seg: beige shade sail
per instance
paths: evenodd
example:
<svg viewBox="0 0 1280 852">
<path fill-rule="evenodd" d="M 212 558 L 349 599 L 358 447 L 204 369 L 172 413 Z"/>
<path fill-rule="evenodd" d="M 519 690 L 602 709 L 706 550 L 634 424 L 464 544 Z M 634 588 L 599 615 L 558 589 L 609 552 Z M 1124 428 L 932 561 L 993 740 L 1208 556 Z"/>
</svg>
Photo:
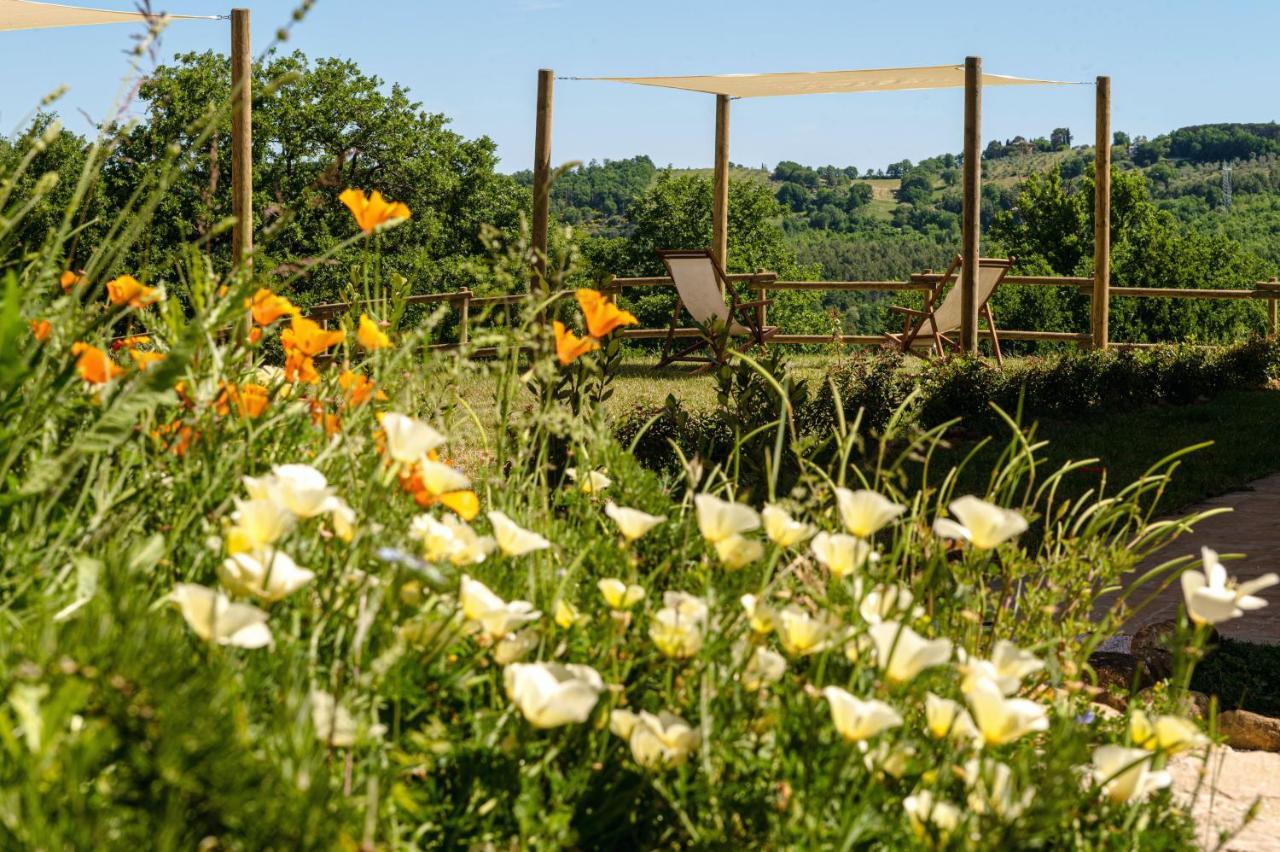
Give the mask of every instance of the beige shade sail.
<svg viewBox="0 0 1280 852">
<path fill-rule="evenodd" d="M 964 87 L 965 69 L 962 64 L 918 67 L 839 71 L 652 77 L 588 77 L 571 79 L 609 81 L 686 90 L 742 98 L 814 94 L 936 89 Z M 984 73 L 982 77 L 983 86 L 1072 85 L 1069 81 L 1046 80 Z"/>
<path fill-rule="evenodd" d="M 24 0 L 0 0 L 0 30 L 23 30 L 120 23 L 146 23 L 147 17 L 141 13 L 104 10 Z M 205 20 L 221 20 L 216 16 L 164 15 L 168 19 Z"/>
</svg>

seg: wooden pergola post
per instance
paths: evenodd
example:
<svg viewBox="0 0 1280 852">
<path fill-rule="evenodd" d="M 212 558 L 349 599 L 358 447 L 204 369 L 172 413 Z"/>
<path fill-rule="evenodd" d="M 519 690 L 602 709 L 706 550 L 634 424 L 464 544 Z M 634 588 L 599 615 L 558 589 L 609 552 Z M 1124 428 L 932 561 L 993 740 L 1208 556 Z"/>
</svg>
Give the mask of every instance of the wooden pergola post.
<svg viewBox="0 0 1280 852">
<path fill-rule="evenodd" d="M 712 252 L 722 269 L 728 269 L 727 245 L 728 235 L 730 97 L 726 95 L 716 95 L 716 102 L 713 206 L 712 225 Z"/>
<path fill-rule="evenodd" d="M 975 356 L 978 351 L 978 307 L 977 301 L 979 273 L 981 210 L 981 119 L 982 65 L 980 57 L 967 57 L 965 61 L 962 245 L 963 262 L 959 284 L 961 288 L 961 316 L 960 341 L 962 352 Z"/>
<path fill-rule="evenodd" d="M 552 121 L 554 73 L 552 69 L 539 69 L 537 82 L 536 123 L 533 174 L 532 246 L 534 253 L 531 288 L 544 287 L 548 249 Z"/>
<path fill-rule="evenodd" d="M 1108 76 L 1099 76 L 1097 80 L 1096 97 L 1094 267 L 1094 279 L 1091 310 L 1091 344 L 1094 349 L 1105 350 L 1109 343 L 1110 238 L 1111 208 L 1111 147 L 1110 80 Z"/>
<path fill-rule="evenodd" d="M 233 102 L 231 119 L 232 129 L 232 206 L 235 223 L 233 231 L 233 264 L 237 267 L 250 262 L 253 249 L 252 73 L 250 9 L 233 9 L 231 13 L 231 75 Z"/>
</svg>

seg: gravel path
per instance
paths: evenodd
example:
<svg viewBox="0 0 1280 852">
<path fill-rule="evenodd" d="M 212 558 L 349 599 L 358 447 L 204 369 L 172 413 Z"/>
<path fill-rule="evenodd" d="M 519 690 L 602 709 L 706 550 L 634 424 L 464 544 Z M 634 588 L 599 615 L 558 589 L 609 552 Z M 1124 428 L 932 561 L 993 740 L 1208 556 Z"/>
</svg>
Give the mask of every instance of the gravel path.
<svg viewBox="0 0 1280 852">
<path fill-rule="evenodd" d="M 1192 803 L 1191 811 L 1199 827 L 1199 842 L 1204 849 L 1216 849 L 1220 831 L 1234 832 L 1257 799 L 1261 797 L 1258 816 L 1223 848 L 1245 852 L 1280 852 L 1280 754 L 1254 751 L 1237 751 L 1225 746 L 1214 748 L 1207 761 L 1196 755 L 1179 755 L 1169 762 L 1174 795 L 1186 803 Z M 1205 779 L 1197 795 L 1195 790 L 1203 772 Z"/>
</svg>

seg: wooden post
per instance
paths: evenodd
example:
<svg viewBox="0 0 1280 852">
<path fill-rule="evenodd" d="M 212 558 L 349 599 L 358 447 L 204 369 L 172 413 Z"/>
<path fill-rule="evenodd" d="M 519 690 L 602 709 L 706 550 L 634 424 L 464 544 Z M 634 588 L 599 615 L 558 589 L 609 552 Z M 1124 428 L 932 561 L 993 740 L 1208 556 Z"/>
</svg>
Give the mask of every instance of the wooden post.
<svg viewBox="0 0 1280 852">
<path fill-rule="evenodd" d="M 713 208 L 712 235 L 712 252 L 722 269 L 728 271 L 727 243 L 728 232 L 729 182 L 729 144 L 730 98 L 725 95 L 716 95 Z"/>
<path fill-rule="evenodd" d="M 532 246 L 535 252 L 534 271 L 531 281 L 531 287 L 545 287 L 546 263 L 548 248 L 550 177 L 554 72 L 550 69 L 540 69 L 538 73 L 537 92 L 535 144 L 533 174 Z"/>
<path fill-rule="evenodd" d="M 460 309 L 459 335 L 461 344 L 467 344 L 469 340 L 470 302 L 472 293 L 469 288 L 463 288 Z"/>
<path fill-rule="evenodd" d="M 1267 340 L 1275 340 L 1277 336 L 1278 315 L 1277 294 L 1273 293 L 1268 301 Z M 1268 283 L 1274 286 L 1272 289 L 1280 289 L 1280 281 L 1277 277 L 1273 276 Z"/>
<path fill-rule="evenodd" d="M 232 210 L 236 221 L 233 231 L 233 262 L 236 267 L 249 262 L 253 249 L 252 73 L 250 9 L 233 9 L 231 13 L 231 77 L 233 93 L 232 122 Z"/>
<path fill-rule="evenodd" d="M 961 317 L 960 340 L 962 352 L 976 356 L 978 349 L 978 309 L 977 298 L 979 274 L 981 213 L 981 117 L 982 65 L 980 57 L 967 57 L 965 63 L 965 99 L 964 122 L 962 243 L 963 266 L 959 285 L 961 289 Z"/>
<path fill-rule="evenodd" d="M 1108 76 L 1098 76 L 1097 81 L 1096 98 L 1094 265 L 1094 281 L 1091 310 L 1091 344 L 1094 349 L 1105 350 L 1109 343 L 1110 239 L 1111 207 L 1111 148 L 1110 81 Z"/>
</svg>

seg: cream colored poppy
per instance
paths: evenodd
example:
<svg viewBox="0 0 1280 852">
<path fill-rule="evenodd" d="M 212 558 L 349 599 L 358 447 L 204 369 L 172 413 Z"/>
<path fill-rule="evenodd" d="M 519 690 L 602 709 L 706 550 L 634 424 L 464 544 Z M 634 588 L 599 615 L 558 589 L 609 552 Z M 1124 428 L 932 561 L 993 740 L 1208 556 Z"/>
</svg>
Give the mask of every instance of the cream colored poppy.
<svg viewBox="0 0 1280 852">
<path fill-rule="evenodd" d="M 758 561 L 764 556 L 764 548 L 760 541 L 739 535 L 734 535 L 716 542 L 714 546 L 720 562 L 727 568 L 734 570 L 738 570 Z"/>
<path fill-rule="evenodd" d="M 889 620 L 896 620 L 915 616 L 918 612 L 912 609 L 914 597 L 911 591 L 904 586 L 893 584 L 876 585 L 863 596 L 860 581 L 855 588 L 855 594 L 860 597 L 859 606 L 859 613 L 865 622 L 873 625 Z"/>
<path fill-rule="evenodd" d="M 1184 571 L 1180 578 L 1188 615 L 1195 624 L 1214 625 L 1243 615 L 1245 611 L 1260 609 L 1267 605 L 1267 601 L 1254 593 L 1280 582 L 1280 576 L 1273 572 L 1268 573 L 1248 582 L 1238 584 L 1229 580 L 1226 570 L 1215 551 L 1206 547 L 1202 549 L 1203 572 L 1192 570 Z"/>
<path fill-rule="evenodd" d="M 433 562 L 446 562 L 459 567 L 481 564 L 496 547 L 494 538 L 480 536 L 464 521 L 452 515 L 446 515 L 442 522 L 427 514 L 416 516 L 411 523 L 410 534 L 423 543 L 424 558 Z"/>
<path fill-rule="evenodd" d="M 861 742 L 892 728 L 901 726 L 904 720 L 893 707 L 882 701 L 874 699 L 860 700 L 839 687 L 829 686 L 821 690 L 830 707 L 834 726 L 844 739 L 853 742 Z"/>
<path fill-rule="evenodd" d="M 415 418 L 393 412 L 388 412 L 380 415 L 380 422 L 385 436 L 387 453 L 395 461 L 405 465 L 414 464 L 425 459 L 429 452 L 445 444 L 446 438 L 431 426 Z"/>
<path fill-rule="evenodd" d="M 649 530 L 667 519 L 662 516 L 652 515 L 639 510 L 618 506 L 609 501 L 604 510 L 607 516 L 613 520 L 618 527 L 624 539 L 628 542 L 633 542 L 644 536 Z"/>
<path fill-rule="evenodd" d="M 699 494 L 694 499 L 700 533 L 708 542 L 715 544 L 760 527 L 760 516 L 748 506 L 739 503 L 727 501 L 710 494 Z"/>
<path fill-rule="evenodd" d="M 301 518 L 309 518 L 326 512 L 329 499 L 334 493 L 323 474 L 312 466 L 303 464 L 275 465 L 269 474 L 260 478 L 245 477 L 243 482 L 251 499 L 272 501 Z"/>
<path fill-rule="evenodd" d="M 745 642 L 739 641 L 735 647 L 735 655 L 740 660 L 745 657 L 745 662 L 739 678 L 742 685 L 747 690 L 756 691 L 776 682 L 785 674 L 787 663 L 784 657 L 763 645 L 748 646 Z"/>
<path fill-rule="evenodd" d="M 966 761 L 961 770 L 961 774 L 968 790 L 966 801 L 973 812 L 982 815 L 990 813 L 1007 822 L 1011 822 L 1019 818 L 1034 801 L 1036 790 L 1029 785 L 1019 796 L 1015 788 L 1013 773 L 1008 765 L 992 759 L 979 757 Z"/>
<path fill-rule="evenodd" d="M 941 697 L 930 692 L 926 694 L 925 712 L 926 716 L 926 726 L 930 734 L 936 739 L 953 738 L 958 741 L 973 740 L 980 739 L 980 735 L 969 713 L 959 702 Z"/>
<path fill-rule="evenodd" d="M 664 711 L 656 715 L 643 711 L 636 716 L 627 739 L 636 763 L 647 769 L 661 769 L 677 767 L 684 764 L 700 743 L 700 734 L 698 729 L 677 715 Z M 618 726 L 626 727 L 625 721 Z"/>
<path fill-rule="evenodd" d="M 854 491 L 844 488 L 835 488 L 837 507 L 846 530 L 850 534 L 859 538 L 868 539 L 889 523 L 905 512 L 906 507 L 890 500 L 877 492 L 865 489 Z"/>
<path fill-rule="evenodd" d="M 1092 759 L 1091 776 L 1104 795 L 1114 803 L 1121 804 L 1143 801 L 1156 791 L 1169 786 L 1171 778 L 1167 770 L 1153 771 L 1151 767 L 1152 756 L 1148 751 L 1115 745 L 1104 745 L 1094 750 Z"/>
<path fill-rule="evenodd" d="M 202 640 L 220 645 L 252 649 L 264 647 L 272 643 L 272 635 L 267 623 L 268 614 L 256 607 L 246 604 L 232 603 L 224 594 L 200 585 L 183 583 L 177 585 L 169 598 L 177 606 L 188 625 Z"/>
<path fill-rule="evenodd" d="M 760 514 L 766 536 L 781 548 L 791 548 L 810 538 L 817 532 L 817 528 L 810 524 L 795 520 L 785 509 L 773 504 L 764 507 Z"/>
<path fill-rule="evenodd" d="M 612 484 L 612 480 L 608 477 L 604 471 L 598 470 L 591 471 L 581 476 L 576 468 L 566 468 L 565 473 L 578 487 L 581 492 L 589 494 L 598 493 L 606 489 Z"/>
<path fill-rule="evenodd" d="M 460 581 L 459 599 L 464 617 L 480 626 L 485 635 L 495 640 L 503 638 L 523 625 L 540 617 L 541 613 L 535 610 L 532 603 L 524 601 L 506 602 L 481 582 L 463 574 Z"/>
<path fill-rule="evenodd" d="M 934 533 L 943 538 L 968 541 L 978 549 L 992 549 L 1027 530 L 1027 522 L 1018 512 L 995 505 L 970 494 L 949 503 L 949 510 L 959 521 L 939 517 L 933 525 Z"/>
<path fill-rule="evenodd" d="M 757 599 L 755 595 L 745 594 L 740 598 L 740 602 L 747 614 L 750 628 L 755 633 L 762 636 L 766 636 L 774 631 L 777 619 L 777 612 L 771 607 Z"/>
<path fill-rule="evenodd" d="M 846 534 L 831 534 L 822 531 L 812 538 L 811 550 L 816 559 L 830 571 L 832 575 L 842 578 L 849 576 L 875 556 L 870 546 L 865 540 Z"/>
<path fill-rule="evenodd" d="M 813 616 L 797 606 L 787 606 L 778 612 L 775 625 L 778 637 L 784 651 L 791 656 L 807 656 L 824 650 L 829 646 L 832 633 L 832 623 L 827 619 Z"/>
<path fill-rule="evenodd" d="M 903 806 L 916 837 L 924 838 L 934 831 L 945 841 L 961 823 L 961 811 L 957 806 L 945 800 L 935 798 L 928 789 L 922 789 L 903 799 Z"/>
<path fill-rule="evenodd" d="M 1045 664 L 1033 654 L 1018 647 L 1009 641 L 1002 639 L 993 644 L 991 660 L 970 658 L 960 650 L 960 670 L 965 676 L 961 686 L 962 692 L 966 692 L 977 679 L 986 678 L 997 684 L 1005 695 L 1012 695 L 1020 689 L 1023 679 L 1043 669 Z"/>
<path fill-rule="evenodd" d="M 1031 700 L 1019 698 L 1007 698 L 996 683 L 981 677 L 972 684 L 966 694 L 973 720 L 987 745 L 998 746 L 1012 742 L 1030 733 L 1047 730 L 1049 725 L 1046 708 Z"/>
<path fill-rule="evenodd" d="M 228 589 L 238 594 L 255 596 L 271 602 L 279 601 L 311 582 L 315 576 L 312 571 L 299 567 L 289 555 L 279 549 L 269 549 L 250 553 L 236 553 L 225 559 L 219 569 L 219 578 Z"/>
<path fill-rule="evenodd" d="M 228 549 L 231 554 L 257 551 L 272 546 L 292 529 L 297 518 L 290 510 L 270 499 L 251 499 L 235 501 L 235 509 L 231 516 L 233 522 L 226 535 Z"/>
<path fill-rule="evenodd" d="M 491 523 L 498 546 L 506 556 L 517 557 L 539 550 L 549 548 L 551 545 L 549 541 L 540 535 L 519 526 L 501 511 L 494 510 L 486 514 Z"/>
<path fill-rule="evenodd" d="M 544 663 L 513 663 L 504 668 L 504 685 L 508 697 L 526 719 L 535 727 L 544 729 L 585 722 L 589 717 L 604 687 L 603 680 L 594 669 L 583 665 Z"/>
<path fill-rule="evenodd" d="M 605 578 L 598 581 L 597 586 L 608 607 L 613 610 L 618 611 L 629 610 L 645 598 L 646 590 L 641 586 L 633 584 L 627 584 L 616 578 Z"/>
<path fill-rule="evenodd" d="M 897 682 L 909 681 L 925 669 L 944 664 L 949 661 L 952 653 L 952 643 L 946 639 L 927 640 L 910 628 L 893 621 L 886 621 L 871 626 L 868 631 L 875 645 L 877 666 L 891 680 Z"/>
<path fill-rule="evenodd" d="M 1130 737 L 1135 746 L 1152 751 L 1161 750 L 1171 755 L 1207 745 L 1209 741 L 1194 723 L 1181 717 L 1172 715 L 1159 715 L 1151 720 L 1143 710 L 1135 708 L 1130 716 Z"/>
</svg>

